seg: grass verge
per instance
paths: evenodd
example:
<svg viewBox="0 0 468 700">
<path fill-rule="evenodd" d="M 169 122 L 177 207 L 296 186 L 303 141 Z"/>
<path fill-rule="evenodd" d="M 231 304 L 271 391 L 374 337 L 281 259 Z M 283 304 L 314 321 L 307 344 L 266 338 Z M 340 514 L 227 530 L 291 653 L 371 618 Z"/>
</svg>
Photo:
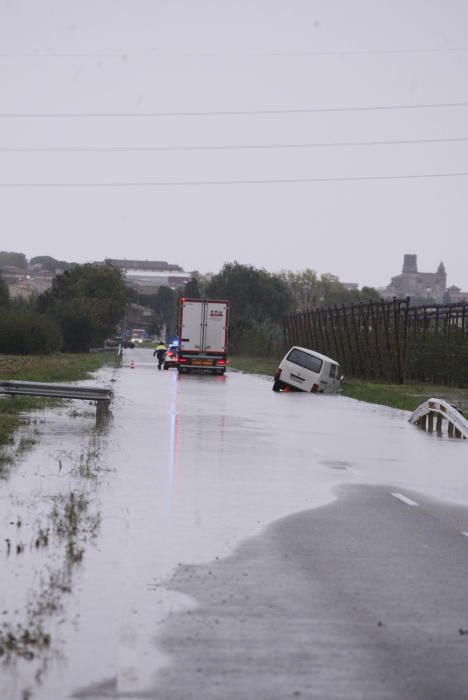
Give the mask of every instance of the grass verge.
<svg viewBox="0 0 468 700">
<path fill-rule="evenodd" d="M 88 378 L 92 373 L 104 365 L 117 364 L 119 359 L 116 353 L 65 354 L 42 356 L 22 356 L 0 355 L 0 379 L 8 379 L 26 381 L 51 382 L 70 381 L 76 381 Z"/>
<path fill-rule="evenodd" d="M 432 397 L 444 399 L 458 406 L 466 416 L 468 410 L 468 389 L 459 389 L 451 387 L 425 384 L 409 384 L 401 385 L 381 384 L 350 379 L 346 379 L 342 384 L 342 395 L 366 402 L 384 405 L 404 410 L 413 411 L 425 400 Z M 272 378 L 280 360 L 243 356 L 233 356 L 230 360 L 230 366 L 234 369 L 249 373 L 270 375 Z"/>
<path fill-rule="evenodd" d="M 104 365 L 117 365 L 120 361 L 116 353 L 92 353 L 88 354 L 65 354 L 46 356 L 20 356 L 0 355 L 0 379 L 8 379 L 22 381 L 55 382 L 77 381 L 88 378 L 95 371 Z M 13 434 L 20 424 L 22 412 L 37 409 L 56 400 L 30 397 L 16 397 L 13 401 L 11 396 L 0 396 L 0 446 L 11 443 Z"/>
<path fill-rule="evenodd" d="M 438 385 L 421 384 L 412 384 L 396 385 L 361 382 L 357 380 L 345 380 L 342 385 L 342 394 L 352 398 L 371 403 L 380 404 L 404 410 L 413 411 L 423 402 L 429 398 L 434 397 L 445 400 L 456 405 L 465 413 L 468 406 L 468 390 Z"/>
<path fill-rule="evenodd" d="M 266 358 L 246 356 L 233 356 L 229 358 L 230 366 L 232 369 L 248 373 L 270 375 L 272 378 L 275 373 L 278 366 L 279 360 L 273 360 L 270 358 Z"/>
</svg>

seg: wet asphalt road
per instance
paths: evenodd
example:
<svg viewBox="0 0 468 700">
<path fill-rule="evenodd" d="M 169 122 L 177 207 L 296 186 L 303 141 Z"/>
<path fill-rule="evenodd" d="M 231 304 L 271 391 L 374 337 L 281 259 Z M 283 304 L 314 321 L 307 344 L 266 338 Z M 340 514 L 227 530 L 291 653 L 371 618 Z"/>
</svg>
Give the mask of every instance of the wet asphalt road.
<svg viewBox="0 0 468 700">
<path fill-rule="evenodd" d="M 447 507 L 424 499 L 408 504 L 381 487 L 345 487 L 336 503 L 281 520 L 260 536 L 248 540 L 231 558 L 200 567 L 181 567 L 171 585 L 196 599 L 199 607 L 180 614 L 167 623 L 162 638 L 174 664 L 162 672 L 159 688 L 151 697 L 168 698 L 284 699 L 298 697 L 320 699 L 460 699 L 468 697 L 468 540 L 462 533 L 468 530 L 468 513 L 465 508 Z"/>
<path fill-rule="evenodd" d="M 34 425 L 34 444 L 21 455 L 0 487 L 0 538 L 26 544 L 22 556 L 4 555 L 0 591 L 1 620 L 12 626 L 29 624 L 23 610 L 43 610 L 44 594 L 57 611 L 42 615 L 41 626 L 51 637 L 50 647 L 31 661 L 20 659 L 0 669 L 0 698 L 23 700 L 25 689 L 37 700 L 74 698 L 290 698 L 463 698 L 468 641 L 466 599 L 468 544 L 468 477 L 466 444 L 426 435 L 408 424 L 406 413 L 338 397 L 272 393 L 270 379 L 229 373 L 226 377 L 178 377 L 176 371 L 157 372 L 150 350 L 126 351 L 122 369 L 102 372 L 91 383 L 111 384 L 115 392 L 110 422 L 96 427 L 93 412 L 80 405 L 47 411 Z M 63 559 L 64 543 L 53 531 L 72 493 L 84 499 L 79 543 L 83 555 L 74 563 Z M 51 576 L 67 575 L 66 589 L 43 589 Z M 51 528 L 48 548 L 34 547 L 39 528 Z M 391 493 L 406 495 L 420 505 L 410 505 Z"/>
</svg>

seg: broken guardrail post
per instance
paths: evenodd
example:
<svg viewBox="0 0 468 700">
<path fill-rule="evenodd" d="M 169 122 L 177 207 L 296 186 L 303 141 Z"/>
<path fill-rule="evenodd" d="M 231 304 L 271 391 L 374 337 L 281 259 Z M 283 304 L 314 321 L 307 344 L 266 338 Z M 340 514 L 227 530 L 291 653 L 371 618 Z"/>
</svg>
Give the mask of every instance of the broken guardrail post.
<svg viewBox="0 0 468 700">
<path fill-rule="evenodd" d="M 428 432 L 433 432 L 434 426 L 434 416 L 436 419 L 436 430 L 438 434 L 442 434 L 442 427 L 444 419 L 448 424 L 447 433 L 449 437 L 468 439 L 468 422 L 460 412 L 453 406 L 444 400 L 436 398 L 431 398 L 421 404 L 410 416 L 409 422 L 417 425 Z"/>
</svg>

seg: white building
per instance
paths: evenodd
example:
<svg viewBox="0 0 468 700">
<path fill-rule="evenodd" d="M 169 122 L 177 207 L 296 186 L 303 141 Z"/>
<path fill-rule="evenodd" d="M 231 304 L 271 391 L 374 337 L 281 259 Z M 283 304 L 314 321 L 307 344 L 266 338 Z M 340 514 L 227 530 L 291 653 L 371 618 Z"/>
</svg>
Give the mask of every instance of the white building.
<svg viewBox="0 0 468 700">
<path fill-rule="evenodd" d="M 192 273 L 185 272 L 180 266 L 162 261 L 144 261 L 120 259 L 110 259 L 109 262 L 114 266 L 122 270 L 125 274 L 125 280 L 128 284 L 142 293 L 152 293 L 162 286 L 166 286 L 175 289 L 183 287 L 192 277 Z"/>
</svg>

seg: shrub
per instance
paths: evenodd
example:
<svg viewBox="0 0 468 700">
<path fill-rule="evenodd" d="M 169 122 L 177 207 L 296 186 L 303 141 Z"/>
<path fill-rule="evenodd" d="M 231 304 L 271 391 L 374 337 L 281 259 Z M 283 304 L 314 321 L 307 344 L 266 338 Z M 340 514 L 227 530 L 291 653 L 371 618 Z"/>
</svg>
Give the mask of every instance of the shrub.
<svg viewBox="0 0 468 700">
<path fill-rule="evenodd" d="M 3 311 L 0 315 L 0 353 L 15 355 L 33 355 L 48 354 L 60 350 L 62 343 L 62 337 L 57 323 L 51 318 L 35 313 L 15 313 Z"/>
</svg>

